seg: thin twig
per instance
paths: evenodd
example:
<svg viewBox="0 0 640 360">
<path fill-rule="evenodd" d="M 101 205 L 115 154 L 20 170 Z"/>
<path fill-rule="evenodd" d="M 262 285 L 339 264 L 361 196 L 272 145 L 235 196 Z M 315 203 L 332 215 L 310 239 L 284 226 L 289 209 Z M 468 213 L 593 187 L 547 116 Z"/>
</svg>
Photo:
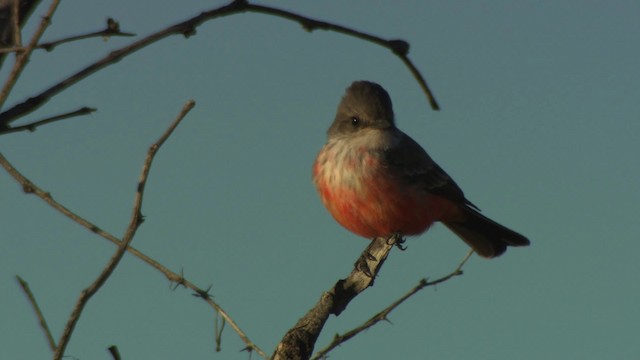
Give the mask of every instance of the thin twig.
<svg viewBox="0 0 640 360">
<path fill-rule="evenodd" d="M 230 325 L 246 345 L 248 349 L 252 349 L 262 357 L 266 359 L 266 354 L 260 347 L 253 343 L 226 311 L 208 295 L 208 291 L 196 285 L 184 277 L 184 275 L 172 271 L 152 258 L 132 246 L 128 246 L 128 252 L 135 256 L 161 273 L 171 282 L 192 290 L 224 318 L 226 323 Z M 75 213 L 54 199 L 49 192 L 48 193 L 28 179 L 22 174 L 0 153 L 0 165 L 21 185 L 24 192 L 28 194 L 33 194 L 40 198 L 53 208 L 83 227 L 109 241 L 117 246 L 121 246 L 121 240 L 84 218 Z"/>
<path fill-rule="evenodd" d="M 16 61 L 13 68 L 0 92 L 0 107 L 1 109 L 21 73 L 24 69 L 30 57 L 31 53 L 35 47 L 49 25 L 54 12 L 59 4 L 60 0 L 53 0 L 45 16 L 43 16 L 39 26 L 36 30 L 25 50 L 16 56 Z M 0 124 L 1 128 L 3 124 Z"/>
<path fill-rule="evenodd" d="M 50 117 L 27 124 L 19 126 L 11 127 L 4 129 L 0 128 L 0 135 L 10 133 L 24 131 L 28 131 L 32 132 L 36 130 L 40 126 L 50 123 L 74 117 L 80 116 L 87 115 L 93 112 L 97 111 L 97 109 L 88 107 L 83 107 L 79 109 L 71 112 L 70 112 Z"/>
<path fill-rule="evenodd" d="M 107 25 L 105 29 L 84 34 L 71 36 L 64 38 L 47 42 L 41 43 L 35 46 L 34 49 L 43 49 L 47 51 L 51 51 L 56 47 L 62 44 L 92 38 L 100 37 L 104 38 L 115 37 L 131 37 L 137 34 L 120 31 L 120 27 L 118 22 L 111 18 L 107 18 Z M 25 49 L 19 44 L 12 47 L 0 49 L 0 54 L 15 52 L 21 52 Z"/>
<path fill-rule="evenodd" d="M 53 50 L 57 46 L 66 43 L 85 39 L 97 37 L 101 37 L 106 38 L 115 36 L 120 37 L 132 37 L 136 35 L 133 33 L 123 32 L 120 30 L 120 26 L 118 22 L 112 18 L 108 18 L 107 21 L 106 28 L 100 31 L 93 32 L 86 34 L 73 36 L 57 40 L 39 44 L 37 47 L 49 51 Z"/>
<path fill-rule="evenodd" d="M 23 291 L 27 297 L 38 319 L 40 326 L 44 333 L 50 348 L 54 352 L 56 347 L 55 341 L 48 326 L 43 314 L 36 301 L 35 297 L 31 291 L 28 283 L 19 276 L 16 275 L 16 278 Z"/>
<path fill-rule="evenodd" d="M 168 27 L 113 52 L 38 94 L 16 105 L 0 114 L 0 127 L 7 127 L 13 121 L 37 109 L 59 93 L 103 68 L 119 61 L 123 58 L 145 47 L 172 35 L 180 34 L 186 37 L 193 35 L 197 27 L 206 21 L 238 13 L 251 12 L 267 14 L 298 22 L 307 30 L 322 29 L 337 32 L 373 43 L 391 50 L 395 55 L 399 57 L 409 69 L 418 82 L 425 93 L 432 108 L 437 110 L 439 107 L 424 78 L 408 58 L 409 44 L 401 40 L 388 40 L 361 32 L 342 26 L 309 18 L 304 16 L 268 6 L 253 5 L 243 0 L 236 0 L 229 4 L 215 9 L 204 12 L 192 18 Z"/>
<path fill-rule="evenodd" d="M 18 118 L 35 110 L 47 102 L 54 96 L 83 79 L 107 66 L 117 62 L 123 58 L 147 46 L 163 39 L 171 35 L 182 34 L 186 36 L 191 35 L 199 24 L 207 20 L 227 15 L 240 10 L 233 4 L 225 6 L 201 14 L 193 18 L 175 25 L 170 26 L 135 42 L 111 53 L 35 96 L 31 97 L 25 101 L 16 105 L 0 114 L 0 127 L 5 126 Z"/>
<path fill-rule="evenodd" d="M 406 300 L 424 288 L 442 283 L 452 278 L 463 274 L 462 268 L 473 253 L 473 250 L 470 250 L 461 261 L 454 271 L 442 277 L 432 281 L 429 281 L 425 278 L 421 279 L 417 285 L 407 293 L 381 311 L 376 314 L 364 323 L 357 327 L 341 335 L 336 335 L 333 340 L 328 346 L 314 354 L 313 360 L 324 358 L 329 352 L 341 344 L 347 341 L 367 329 L 384 320 L 388 320 L 388 315 L 401 304 Z"/>
<path fill-rule="evenodd" d="M 82 291 L 61 336 L 54 354 L 54 360 L 60 360 L 64 355 L 65 349 L 71 338 L 71 336 L 83 310 L 92 296 L 98 291 L 107 280 L 113 272 L 126 252 L 128 246 L 133 239 L 139 227 L 144 220 L 141 210 L 144 192 L 152 163 L 158 151 L 180 122 L 193 107 L 196 103 L 190 100 L 183 108 L 178 116 L 165 132 L 148 150 L 139 179 L 137 189 L 135 195 L 133 209 L 131 219 L 120 245 L 98 277 L 91 285 Z"/>
<path fill-rule="evenodd" d="M 205 301 L 224 319 L 224 324 L 228 323 L 233 328 L 236 333 L 246 345 L 245 350 L 250 351 L 254 351 L 263 358 L 266 358 L 266 353 L 255 344 L 248 337 L 240 328 L 235 321 L 231 318 L 229 314 L 224 311 L 220 305 L 213 301 L 213 300 L 209 293 L 210 288 L 206 289 L 202 289 L 181 276 L 178 280 L 173 280 L 178 284 L 195 291 L 194 296 L 201 298 Z M 168 273 L 171 273 L 174 277 L 176 274 L 167 269 L 165 274 L 169 279 Z"/>
</svg>

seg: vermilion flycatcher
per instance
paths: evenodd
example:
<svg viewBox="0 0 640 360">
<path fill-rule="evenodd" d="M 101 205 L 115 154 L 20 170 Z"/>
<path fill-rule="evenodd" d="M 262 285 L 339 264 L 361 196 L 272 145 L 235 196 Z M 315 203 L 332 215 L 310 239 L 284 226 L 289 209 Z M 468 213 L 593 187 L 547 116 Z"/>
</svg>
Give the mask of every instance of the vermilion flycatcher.
<svg viewBox="0 0 640 360">
<path fill-rule="evenodd" d="M 441 222 L 466 242 L 476 253 L 486 258 L 496 257 L 505 252 L 507 246 L 525 246 L 530 244 L 528 239 L 480 214 L 478 208 L 466 199 L 462 191 L 446 172 L 437 165 L 420 145 L 396 127 L 390 96 L 380 85 L 365 80 L 352 83 L 338 107 L 335 119 L 328 131 L 328 140 L 319 153 L 313 167 L 313 179 L 324 205 L 339 223 L 352 232 L 366 238 L 387 237 L 394 234 L 415 235 L 423 233 L 436 221 Z"/>
</svg>

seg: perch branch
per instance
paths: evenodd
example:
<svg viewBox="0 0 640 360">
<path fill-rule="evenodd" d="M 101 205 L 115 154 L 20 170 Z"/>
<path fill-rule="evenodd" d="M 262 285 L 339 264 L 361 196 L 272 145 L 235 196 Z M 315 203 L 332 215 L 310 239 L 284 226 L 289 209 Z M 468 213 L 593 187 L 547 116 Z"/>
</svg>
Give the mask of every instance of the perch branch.
<svg viewBox="0 0 640 360">
<path fill-rule="evenodd" d="M 401 235 L 395 235 L 389 238 L 377 238 L 368 245 L 356 263 L 353 270 L 346 279 L 339 280 L 332 288 L 322 294 L 317 304 L 294 325 L 285 335 L 278 345 L 271 359 L 275 360 L 304 359 L 309 359 L 312 353 L 317 339 L 324 325 L 330 314 L 339 315 L 346 307 L 352 299 L 373 284 L 375 278 L 394 245 L 398 245 L 402 243 Z"/>
<path fill-rule="evenodd" d="M 421 279 L 417 285 L 407 293 L 394 302 L 386 308 L 376 314 L 364 323 L 361 325 L 341 335 L 336 335 L 333 340 L 328 346 L 314 354 L 312 359 L 316 360 L 324 358 L 331 350 L 381 321 L 388 319 L 388 315 L 406 300 L 425 288 L 430 286 L 434 286 L 444 282 L 452 278 L 463 274 L 462 268 L 473 253 L 473 250 L 470 250 L 455 269 L 450 273 L 442 277 L 432 281 L 430 281 L 426 278 Z"/>
</svg>

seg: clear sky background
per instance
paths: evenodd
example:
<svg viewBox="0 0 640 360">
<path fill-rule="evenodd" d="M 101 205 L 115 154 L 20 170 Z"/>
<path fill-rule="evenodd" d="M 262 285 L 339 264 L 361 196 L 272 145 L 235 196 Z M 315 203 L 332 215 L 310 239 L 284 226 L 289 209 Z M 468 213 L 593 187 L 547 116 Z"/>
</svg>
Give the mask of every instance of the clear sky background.
<svg viewBox="0 0 640 360">
<path fill-rule="evenodd" d="M 68 207 L 110 232 L 121 237 L 129 221 L 137 178 L 148 146 L 163 132 L 189 98 L 198 104 L 155 158 L 142 211 L 147 218 L 132 245 L 204 288 L 211 286 L 211 294 L 257 345 L 269 354 L 284 334 L 337 279 L 345 277 L 367 242 L 339 227 L 322 206 L 311 183 L 311 166 L 345 88 L 354 80 L 364 79 L 382 83 L 392 97 L 399 127 L 419 141 L 487 215 L 530 237 L 531 248 L 510 249 L 503 257 L 488 261 L 475 256 L 464 266 L 465 275 L 419 293 L 391 314 L 390 318 L 333 351 L 331 359 L 635 359 L 639 358 L 640 284 L 638 277 L 640 194 L 640 67 L 640 4 L 636 1 L 429 1 L 383 2 L 339 1 L 273 1 L 268 4 L 388 38 L 401 38 L 412 43 L 410 55 L 429 82 L 443 110 L 432 112 L 417 84 L 402 63 L 385 49 L 340 34 L 318 31 L 308 34 L 296 23 L 258 14 L 242 14 L 207 22 L 189 40 L 177 35 L 140 51 L 69 89 L 23 121 L 34 120 L 87 106 L 98 108 L 96 114 L 0 137 L 0 151 L 27 176 Z M 57 339 L 81 290 L 96 278 L 116 247 L 70 221 L 33 196 L 27 196 L 5 172 L 0 170 L 0 357 L 6 359 L 40 359 L 52 356 L 34 315 L 14 278 L 17 273 L 29 283 Z M 162 275 L 128 254 L 110 279 L 86 308 L 66 353 L 78 359 L 108 359 L 107 346 L 118 345 L 124 359 L 247 359 L 243 344 L 228 326 L 223 333 L 222 352 L 215 353 L 213 310 L 182 287 L 174 291 Z M 330 318 L 316 348 L 325 346 L 334 335 L 355 327 L 405 293 L 424 277 L 436 278 L 452 271 L 467 251 L 467 246 L 440 224 L 421 237 L 408 239 L 406 252 L 393 250 L 373 288 L 360 295 L 339 318 Z M 224 3 L 219 1 L 66 1 L 61 4 L 44 41 L 100 29 L 109 15 L 140 37 Z M 106 41 L 94 39 L 61 46 L 51 53 L 37 51 L 7 104 L 20 102 L 134 39 L 117 37 Z M 44 1 L 31 20 L 39 19 L 50 2 Z"/>
</svg>

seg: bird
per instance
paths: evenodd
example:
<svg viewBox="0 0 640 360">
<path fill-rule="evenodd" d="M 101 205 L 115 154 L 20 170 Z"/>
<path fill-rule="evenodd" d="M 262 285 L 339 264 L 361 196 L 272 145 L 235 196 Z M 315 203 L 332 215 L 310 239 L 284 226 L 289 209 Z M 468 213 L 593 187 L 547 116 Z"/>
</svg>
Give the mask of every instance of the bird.
<svg viewBox="0 0 640 360">
<path fill-rule="evenodd" d="M 479 208 L 469 201 L 456 183 L 428 154 L 418 143 L 396 126 L 391 98 L 385 89 L 377 83 L 366 81 L 355 81 L 347 89 L 338 106 L 335 118 L 327 132 L 327 142 L 318 153 L 312 168 L 312 179 L 323 204 L 337 222 L 351 232 L 366 238 L 421 235 L 436 222 L 442 223 L 483 258 L 492 258 L 502 255 L 508 247 L 528 246 L 530 242 L 526 237 L 492 220 L 480 213 Z"/>
</svg>

